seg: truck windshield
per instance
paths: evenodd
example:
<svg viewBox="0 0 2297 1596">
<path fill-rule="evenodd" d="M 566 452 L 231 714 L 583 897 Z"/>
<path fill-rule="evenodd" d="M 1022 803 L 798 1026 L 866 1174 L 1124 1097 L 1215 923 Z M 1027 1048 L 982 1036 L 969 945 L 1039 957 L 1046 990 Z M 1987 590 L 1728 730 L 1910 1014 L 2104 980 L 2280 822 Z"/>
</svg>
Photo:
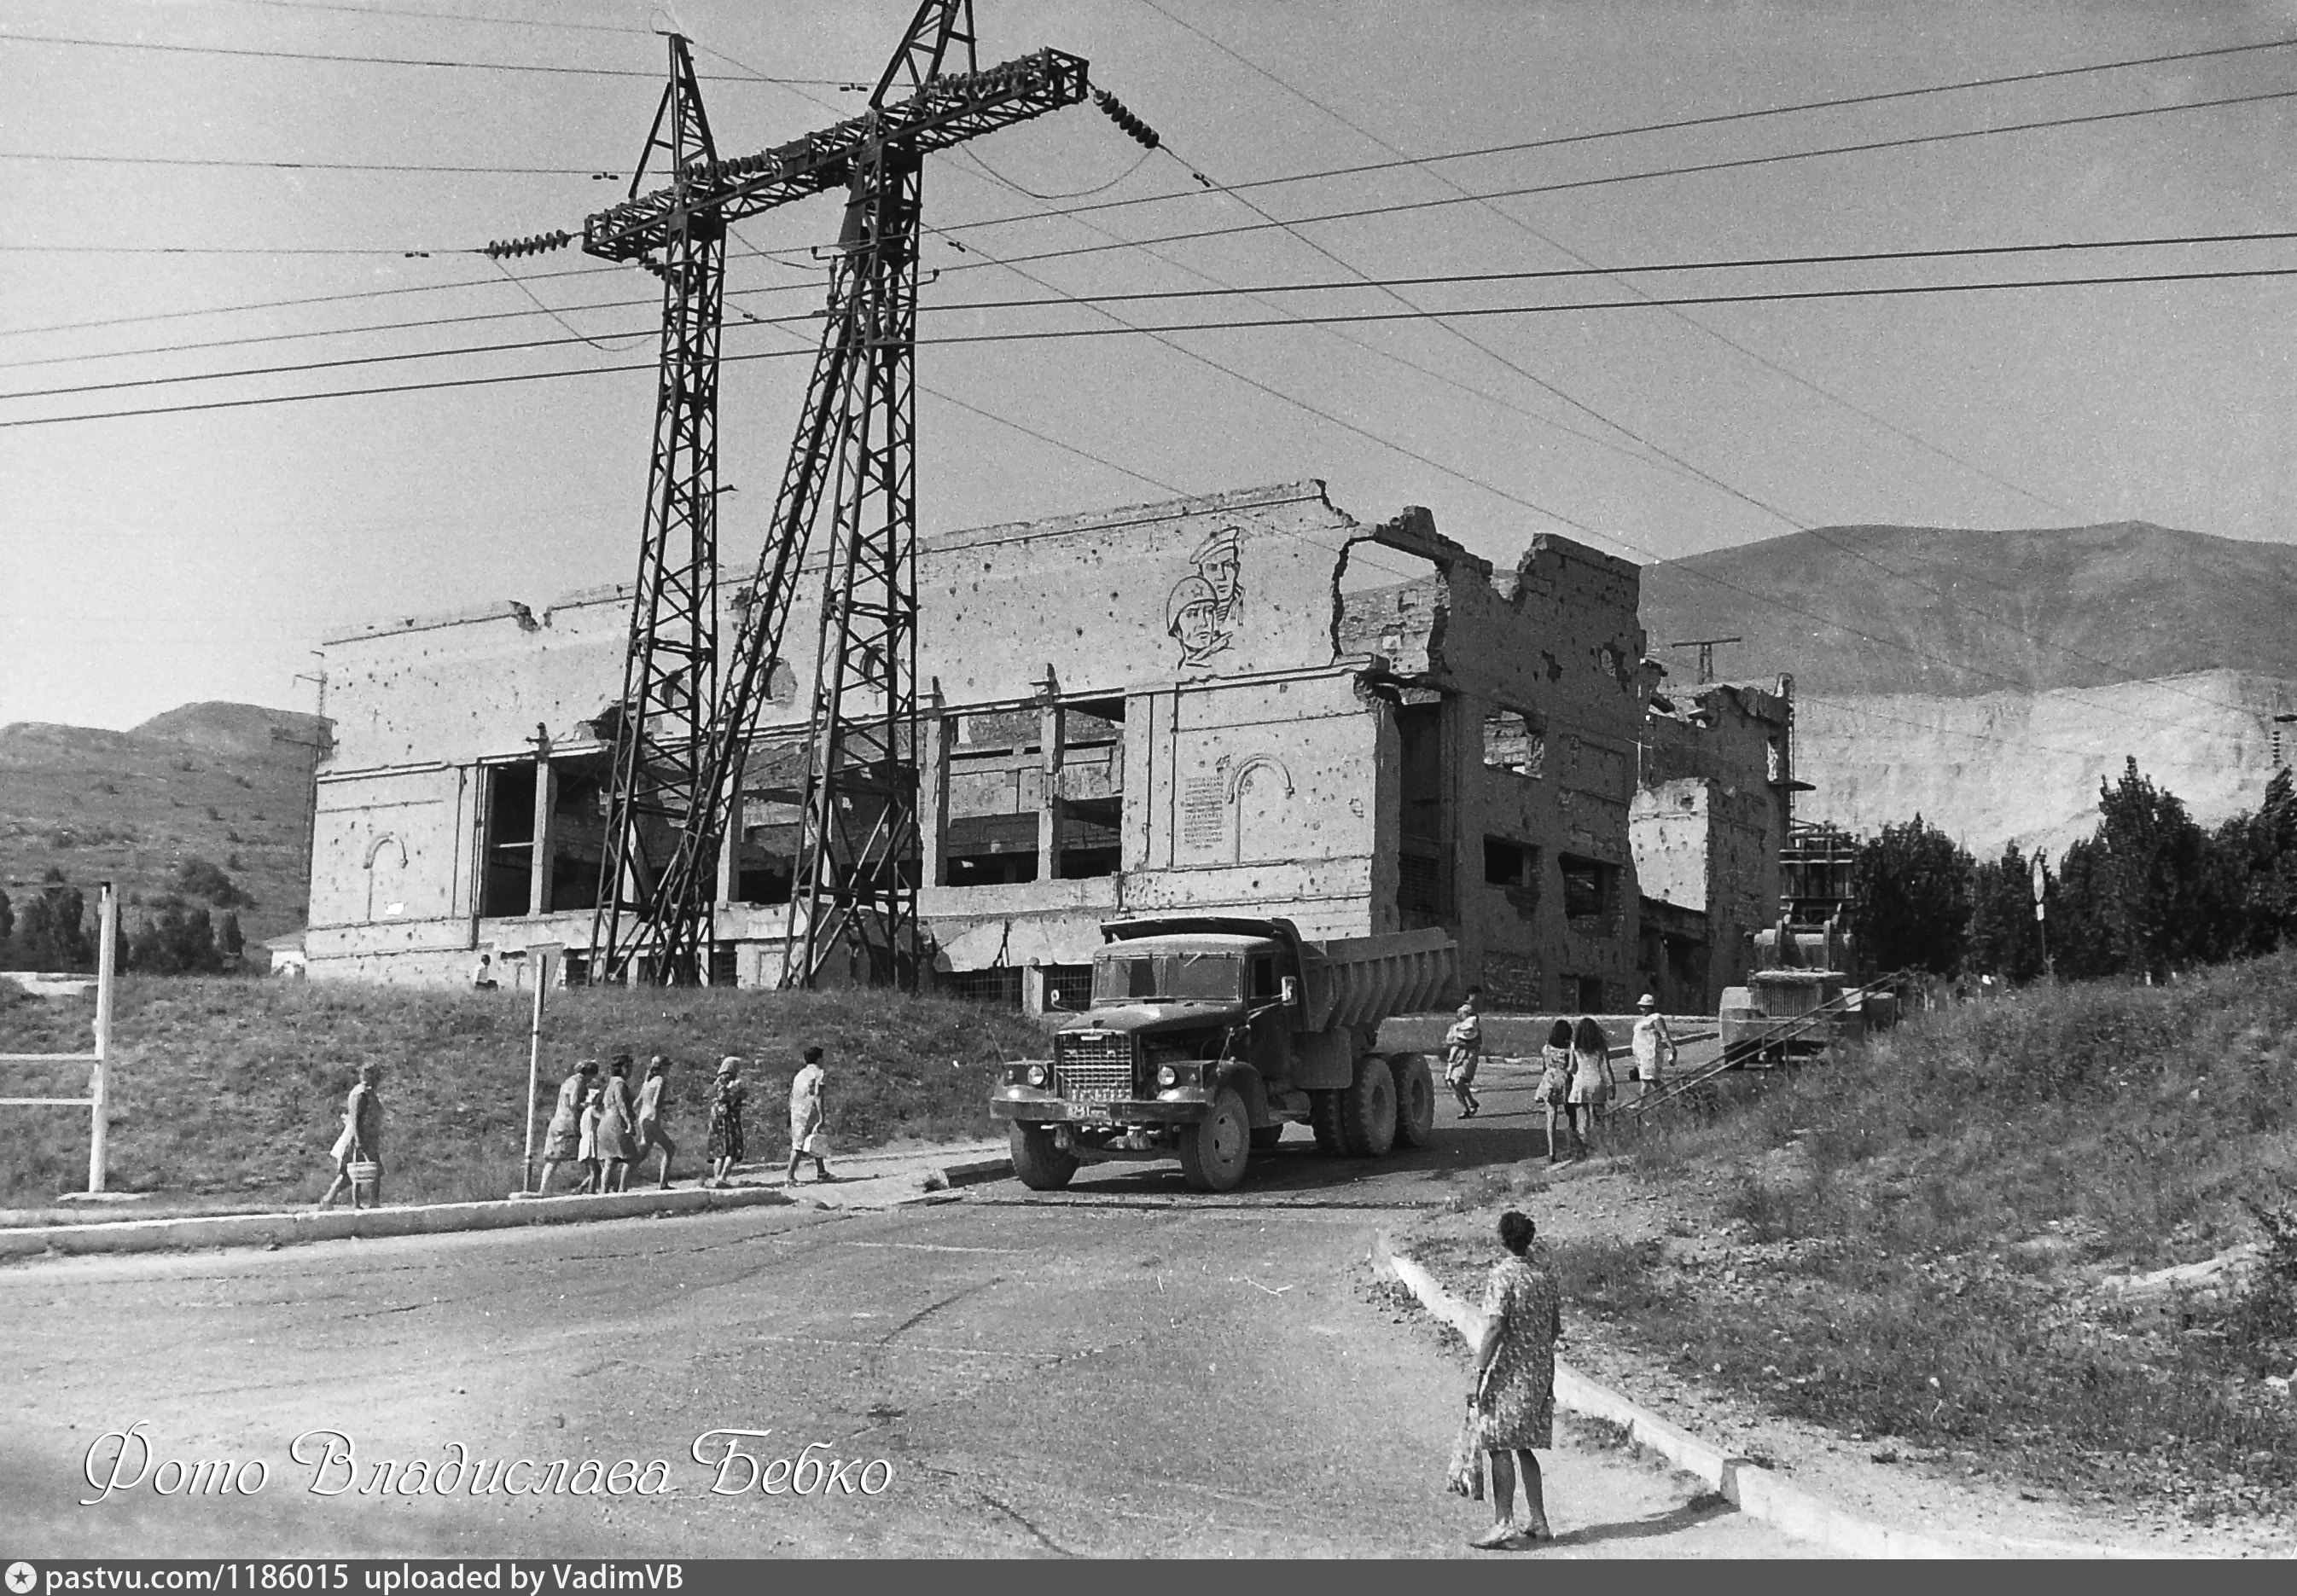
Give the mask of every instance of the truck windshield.
<svg viewBox="0 0 2297 1596">
<path fill-rule="evenodd" d="M 1204 1000 L 1234 1002 L 1241 997 L 1241 961 L 1233 955 L 1211 953 L 1132 954 L 1102 958 L 1094 966 L 1092 1001 L 1097 1004 L 1131 1001 Z"/>
</svg>

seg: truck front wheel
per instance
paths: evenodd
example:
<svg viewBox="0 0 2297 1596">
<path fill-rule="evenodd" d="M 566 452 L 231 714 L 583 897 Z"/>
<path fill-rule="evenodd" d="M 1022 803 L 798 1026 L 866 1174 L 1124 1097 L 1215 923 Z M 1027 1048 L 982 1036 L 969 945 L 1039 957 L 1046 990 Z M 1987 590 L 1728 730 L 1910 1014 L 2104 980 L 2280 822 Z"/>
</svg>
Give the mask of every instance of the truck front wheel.
<svg viewBox="0 0 2297 1596">
<path fill-rule="evenodd" d="M 1430 1067 L 1425 1056 L 1418 1053 L 1398 1053 L 1390 1056 L 1389 1062 L 1396 1090 L 1396 1125 L 1395 1139 L 1397 1146 L 1414 1148 L 1428 1145 L 1435 1123 L 1435 1095 Z"/>
<path fill-rule="evenodd" d="M 1347 1148 L 1342 1117 L 1342 1101 L 1346 1093 L 1339 1090 L 1312 1090 L 1309 1093 L 1311 1103 L 1311 1125 L 1318 1150 L 1330 1156 L 1346 1156 Z"/>
<path fill-rule="evenodd" d="M 1352 1085 L 1340 1094 L 1342 1128 L 1347 1154 L 1358 1157 L 1379 1157 L 1390 1151 L 1396 1139 L 1397 1122 L 1396 1082 L 1385 1057 L 1369 1053 L 1358 1056 Z"/>
<path fill-rule="evenodd" d="M 1033 1190 L 1052 1190 L 1066 1188 L 1081 1164 L 1079 1158 L 1058 1147 L 1053 1131 L 1016 1122 L 1008 1128 L 1011 1158 L 1016 1173 L 1025 1185 Z"/>
<path fill-rule="evenodd" d="M 1250 1118 L 1241 1096 L 1231 1088 L 1223 1088 L 1215 1095 L 1210 1114 L 1203 1122 L 1181 1127 L 1178 1148 L 1185 1181 L 1193 1190 L 1222 1193 L 1236 1189 L 1244 1178 L 1249 1156 Z"/>
</svg>

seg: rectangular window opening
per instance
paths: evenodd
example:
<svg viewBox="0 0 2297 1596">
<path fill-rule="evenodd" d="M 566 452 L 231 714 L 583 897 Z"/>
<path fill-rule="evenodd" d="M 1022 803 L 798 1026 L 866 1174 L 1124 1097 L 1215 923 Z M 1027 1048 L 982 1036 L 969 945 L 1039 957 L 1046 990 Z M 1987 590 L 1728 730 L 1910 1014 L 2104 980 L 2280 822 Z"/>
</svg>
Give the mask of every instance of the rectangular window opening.
<svg viewBox="0 0 2297 1596">
<path fill-rule="evenodd" d="M 1601 861 L 1568 855 L 1559 855 L 1558 863 L 1563 880 L 1566 919 L 1576 921 L 1612 921 L 1618 914 L 1618 867 Z M 1574 926 L 1574 929 L 1594 932 L 1595 926 Z"/>
<path fill-rule="evenodd" d="M 1532 884 L 1531 865 L 1535 851 L 1507 839 L 1487 835 L 1484 841 L 1484 879 L 1487 884 L 1521 888 Z"/>
<path fill-rule="evenodd" d="M 605 853 L 610 796 L 609 755 L 602 753 L 552 760 L 550 767 L 556 784 L 550 822 L 548 899 L 540 908 L 551 913 L 596 908 Z"/>
<path fill-rule="evenodd" d="M 536 769 L 531 761 L 490 767 L 486 772 L 485 852 L 480 908 L 482 917 L 522 917 L 529 913 L 531 899 Z"/>
</svg>

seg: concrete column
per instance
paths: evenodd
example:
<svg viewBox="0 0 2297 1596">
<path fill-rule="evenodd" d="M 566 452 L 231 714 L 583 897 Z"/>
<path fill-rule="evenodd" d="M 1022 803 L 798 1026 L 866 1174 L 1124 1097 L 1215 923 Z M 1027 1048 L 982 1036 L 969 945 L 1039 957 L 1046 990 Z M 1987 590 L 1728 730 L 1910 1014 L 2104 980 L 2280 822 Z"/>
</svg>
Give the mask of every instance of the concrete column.
<svg viewBox="0 0 2297 1596">
<path fill-rule="evenodd" d="M 529 915 L 539 916 L 550 912 L 551 874 L 553 862 L 553 821 L 555 814 L 556 780 L 547 753 L 538 753 L 535 763 L 535 783 L 532 819 L 532 845 L 531 856 Z"/>
<path fill-rule="evenodd" d="M 921 855 L 920 881 L 926 887 L 943 884 L 943 859 L 948 816 L 948 773 L 957 730 L 957 719 L 935 703 L 923 717 L 918 739 L 919 790 L 918 819 Z"/>
<path fill-rule="evenodd" d="M 1057 700 L 1047 703 L 1041 711 L 1041 734 L 1042 797 L 1039 815 L 1039 880 L 1057 879 L 1059 870 L 1061 823 L 1064 807 L 1060 794 L 1060 771 L 1064 757 L 1065 712 Z"/>
</svg>

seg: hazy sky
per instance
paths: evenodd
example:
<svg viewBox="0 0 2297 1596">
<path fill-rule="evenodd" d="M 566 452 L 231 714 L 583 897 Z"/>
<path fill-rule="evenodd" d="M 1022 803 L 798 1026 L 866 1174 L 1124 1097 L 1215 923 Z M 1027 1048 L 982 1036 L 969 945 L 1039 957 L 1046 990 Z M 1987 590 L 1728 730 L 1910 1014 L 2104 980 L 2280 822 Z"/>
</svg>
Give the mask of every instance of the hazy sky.
<svg viewBox="0 0 2297 1596">
<path fill-rule="evenodd" d="M 310 707 L 309 650 L 338 622 L 554 596 L 633 572 L 654 404 L 654 280 L 566 251 L 496 266 L 466 251 L 491 238 L 568 228 L 620 193 L 654 109 L 671 25 L 695 39 L 720 153 L 753 152 L 856 110 L 913 6 L 906 0 L 650 4 L 606 1 L 0 0 L 0 713 L 120 728 L 193 698 Z M 983 65 L 1050 44 L 1073 52 L 1168 141 L 1150 158 L 1089 106 L 1003 132 L 927 167 L 928 284 L 922 337 L 1110 325 L 1094 310 L 931 309 L 1047 292 L 992 259 L 1256 223 L 1434 199 L 1543 186 L 1551 192 L 1318 223 L 1279 229 L 1075 254 L 1022 267 L 1074 295 L 1535 269 L 1769 256 L 2230 233 L 2297 227 L 2297 98 L 1553 191 L 1557 183 L 1845 144 L 2297 89 L 2297 49 L 2267 51 L 1215 193 L 1190 175 L 1232 184 L 1505 143 L 2297 36 L 2297 5 L 1867 0 L 1843 4 L 1293 0 L 977 0 Z M 1552 529 L 1645 563 L 1828 522 L 2032 526 L 2136 517 L 2247 539 L 2297 538 L 2289 458 L 2297 281 L 2275 277 L 1974 294 L 1560 313 L 1175 334 L 951 344 L 919 350 L 920 400 L 920 511 L 927 531 L 1318 475 L 1360 516 L 1425 503 L 1448 534 L 1501 557 Z M 2289 243 L 1638 276 L 1642 292 L 1677 294 L 2297 265 Z M 737 566 L 754 559 L 806 373 L 803 358 L 729 364 L 721 403 L 724 550 Z M 762 318 L 817 309 L 839 206 L 823 197 L 744 226 L 729 301 Z M 1136 301 L 1111 308 L 1140 322 L 1398 309 L 1395 299 L 1362 288 L 1280 299 Z M 30 418 L 605 366 L 621 374 L 38 425 Z M 1404 288 L 1420 306 L 1557 305 L 1631 297 L 1617 280 Z M 612 70 L 630 76 L 360 63 L 37 42 L 27 37 Z M 186 382 L 253 368 L 571 338 L 597 342 Z M 569 175 L 157 164 L 217 160 L 575 169 Z M 729 355 L 800 348 L 813 337 L 729 317 Z M 1164 193 L 1184 197 L 1060 218 L 1045 212 Z"/>
</svg>

